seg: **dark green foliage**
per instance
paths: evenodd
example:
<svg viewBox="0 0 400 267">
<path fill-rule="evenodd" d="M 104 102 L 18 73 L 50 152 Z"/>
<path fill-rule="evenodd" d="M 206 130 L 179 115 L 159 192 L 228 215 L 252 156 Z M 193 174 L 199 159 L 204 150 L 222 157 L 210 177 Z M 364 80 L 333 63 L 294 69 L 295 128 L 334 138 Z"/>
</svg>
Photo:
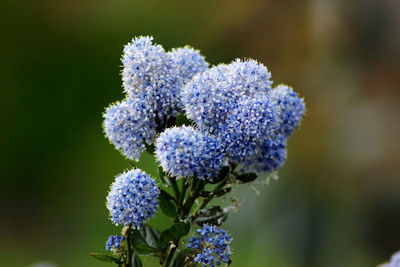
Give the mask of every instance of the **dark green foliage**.
<svg viewBox="0 0 400 267">
<path fill-rule="evenodd" d="M 212 207 L 205 209 L 200 210 L 197 215 L 194 221 L 197 225 L 201 226 L 204 224 L 209 224 L 213 225 L 218 226 L 225 222 L 228 216 L 228 213 L 224 211 L 223 210 L 220 206 L 212 206 Z"/>
<path fill-rule="evenodd" d="M 174 198 L 173 197 L 169 195 L 166 191 L 162 190 L 159 196 L 159 202 L 160 208 L 164 214 L 170 217 L 174 218 L 176 215 L 176 209 L 174 204 L 172 200 L 170 200 Z"/>
<path fill-rule="evenodd" d="M 248 183 L 253 181 L 257 179 L 257 174 L 255 173 L 245 173 L 240 175 L 235 179 L 241 183 Z"/>
<path fill-rule="evenodd" d="M 178 222 L 163 232 L 162 233 L 159 240 L 158 239 L 158 244 L 159 246 L 163 246 L 167 244 L 171 241 L 177 241 L 182 237 L 186 235 L 190 230 L 190 226 L 188 223 L 182 222 Z"/>
</svg>

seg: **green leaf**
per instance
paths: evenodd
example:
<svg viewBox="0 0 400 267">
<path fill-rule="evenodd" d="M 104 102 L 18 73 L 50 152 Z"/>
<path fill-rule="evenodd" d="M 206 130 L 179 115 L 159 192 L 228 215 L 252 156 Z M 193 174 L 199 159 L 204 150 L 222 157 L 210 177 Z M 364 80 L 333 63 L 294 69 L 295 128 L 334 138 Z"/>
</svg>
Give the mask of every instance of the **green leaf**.
<svg viewBox="0 0 400 267">
<path fill-rule="evenodd" d="M 169 195 L 166 191 L 162 190 L 159 196 L 159 201 L 160 207 L 163 213 L 168 216 L 174 218 L 176 215 L 176 211 L 175 204 L 170 200 L 174 198 L 173 197 Z"/>
<path fill-rule="evenodd" d="M 138 255 L 134 253 L 132 256 L 132 267 L 142 267 L 143 265 Z"/>
<path fill-rule="evenodd" d="M 187 263 L 187 259 L 188 255 L 193 251 L 190 249 L 185 249 L 181 251 L 176 255 L 176 256 L 174 261 L 172 265 L 172 267 L 180 267 L 185 266 L 186 261 Z"/>
<path fill-rule="evenodd" d="M 162 167 L 158 167 L 158 174 L 160 181 L 165 187 L 169 187 L 170 183 L 167 177 L 167 176 L 163 170 Z"/>
<path fill-rule="evenodd" d="M 157 255 L 159 252 L 160 251 L 156 248 L 154 248 L 144 243 L 138 243 L 140 244 L 136 244 L 134 248 L 135 252 L 140 255 Z"/>
<path fill-rule="evenodd" d="M 176 123 L 175 121 L 176 126 L 183 126 L 181 125 L 191 126 L 193 125 L 193 121 L 192 123 L 184 114 L 179 114 L 176 119 Z"/>
<path fill-rule="evenodd" d="M 241 183 L 248 183 L 253 181 L 258 178 L 256 173 L 245 173 L 240 175 L 235 179 L 237 180 Z"/>
<path fill-rule="evenodd" d="M 156 254 L 158 253 L 160 249 L 158 246 L 158 240 L 160 236 L 160 232 L 156 229 L 152 227 L 149 225 L 145 225 L 139 230 L 136 229 L 132 231 L 132 239 L 131 243 L 134 250 L 138 252 L 139 254 L 144 255 Z"/>
<path fill-rule="evenodd" d="M 190 230 L 190 224 L 183 222 L 178 222 L 163 232 L 162 232 L 158 243 L 160 247 L 167 244 L 171 241 L 176 241 L 187 234 Z"/>
<path fill-rule="evenodd" d="M 228 213 L 222 210 L 223 209 L 219 206 L 213 206 L 207 209 L 203 209 L 198 212 L 198 216 L 194 219 L 194 222 L 200 226 L 204 224 L 211 224 L 217 226 L 221 225 L 224 221 L 225 222 L 228 216 Z"/>
<path fill-rule="evenodd" d="M 230 171 L 230 167 L 229 166 L 225 166 L 221 168 L 217 176 L 217 177 L 214 178 L 212 182 L 209 182 L 207 183 L 216 184 L 220 182 L 225 179 L 227 175 L 228 175 Z"/>
<path fill-rule="evenodd" d="M 88 255 L 95 259 L 105 262 L 107 262 L 121 264 L 122 262 L 119 258 L 112 256 L 107 255 L 100 253 L 91 253 Z"/>
</svg>

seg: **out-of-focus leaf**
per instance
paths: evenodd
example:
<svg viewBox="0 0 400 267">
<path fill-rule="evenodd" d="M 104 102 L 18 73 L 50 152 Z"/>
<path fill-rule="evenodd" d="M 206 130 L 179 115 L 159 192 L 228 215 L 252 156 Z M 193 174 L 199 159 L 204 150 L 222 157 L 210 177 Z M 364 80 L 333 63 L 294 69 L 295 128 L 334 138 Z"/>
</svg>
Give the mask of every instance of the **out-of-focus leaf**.
<svg viewBox="0 0 400 267">
<path fill-rule="evenodd" d="M 239 175 L 236 179 L 241 183 L 246 183 L 254 181 L 256 178 L 257 180 L 257 174 L 255 173 L 246 173 Z"/>
<path fill-rule="evenodd" d="M 204 224 L 210 224 L 218 226 L 222 224 L 227 219 L 228 215 L 228 213 L 222 210 L 223 209 L 219 206 L 212 206 L 212 207 L 205 209 L 203 209 L 199 211 L 197 216 L 194 220 L 194 222 L 200 226 Z"/>
</svg>

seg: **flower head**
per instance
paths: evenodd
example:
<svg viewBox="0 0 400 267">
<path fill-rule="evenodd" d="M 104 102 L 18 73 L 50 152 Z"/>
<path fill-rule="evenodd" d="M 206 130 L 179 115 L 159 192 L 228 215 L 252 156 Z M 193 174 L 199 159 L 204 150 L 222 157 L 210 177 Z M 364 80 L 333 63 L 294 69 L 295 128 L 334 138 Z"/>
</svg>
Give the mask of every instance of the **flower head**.
<svg viewBox="0 0 400 267">
<path fill-rule="evenodd" d="M 156 157 L 165 171 L 178 178 L 195 176 L 201 179 L 211 180 L 215 177 L 222 165 L 223 155 L 219 140 L 207 133 L 203 133 L 191 127 L 185 126 L 177 127 L 166 129 L 156 140 Z"/>
<path fill-rule="evenodd" d="M 213 226 L 205 224 L 201 229 L 196 230 L 199 237 L 194 236 L 190 238 L 187 247 L 189 248 L 193 248 L 197 253 L 194 259 L 195 263 L 201 263 L 205 266 L 213 267 L 222 263 L 228 263 L 231 253 L 230 244 L 232 240 L 225 230 L 217 228 Z"/>
<path fill-rule="evenodd" d="M 285 85 L 279 85 L 269 93 L 276 103 L 281 109 L 281 117 L 282 123 L 280 132 L 288 137 L 290 135 L 291 135 L 298 126 L 305 112 L 305 104 L 303 99 L 299 97 L 297 93 L 293 91 L 293 89 Z"/>
<path fill-rule="evenodd" d="M 113 223 L 118 226 L 118 225 L 122 224 L 126 226 L 131 224 L 135 228 L 140 229 L 147 220 L 154 215 L 158 208 L 158 196 L 160 191 L 154 179 L 153 179 L 144 172 L 138 169 L 133 169 L 117 176 L 107 197 L 107 201 L 106 205 L 110 213 L 110 218 Z"/>
<path fill-rule="evenodd" d="M 121 244 L 123 240 L 127 240 L 126 239 L 124 236 L 118 235 L 110 235 L 105 245 L 106 245 L 106 250 L 108 251 L 112 251 L 116 253 L 116 254 L 120 253 L 122 249 L 122 245 Z"/>
<path fill-rule="evenodd" d="M 175 82 L 174 96 L 179 103 L 179 108 L 183 108 L 180 98 L 180 93 L 183 86 L 185 84 L 189 81 L 198 73 L 203 72 L 208 69 L 209 64 L 205 60 L 205 58 L 201 55 L 199 50 L 196 50 L 188 46 L 178 48 L 173 48 L 171 51 L 167 53 L 173 64 L 171 71 L 174 74 L 176 83 Z"/>
<path fill-rule="evenodd" d="M 247 60 L 245 61 L 237 60 L 228 65 L 221 64 L 195 76 L 192 81 L 186 84 L 181 94 L 182 100 L 187 116 L 194 121 L 200 129 L 205 130 L 213 134 L 215 134 L 222 129 L 225 125 L 228 115 L 238 106 L 239 102 L 247 98 L 252 98 L 261 93 L 265 93 L 271 90 L 270 74 L 265 66 L 253 60 Z"/>
<path fill-rule="evenodd" d="M 267 139 L 261 147 L 260 151 L 253 158 L 246 160 L 243 164 L 243 171 L 266 172 L 270 172 L 276 170 L 281 167 L 282 167 L 287 157 L 287 153 L 286 149 L 287 143 L 286 139 L 281 134 L 273 139 Z"/>
<path fill-rule="evenodd" d="M 190 79 L 198 72 L 205 70 L 208 66 L 203 57 L 196 50 L 188 48 L 182 48 L 173 50 L 167 53 L 161 45 L 156 45 L 152 43 L 153 37 L 140 37 L 134 39 L 125 46 L 122 62 L 124 67 L 122 72 L 124 89 L 128 94 L 148 101 L 153 110 L 157 112 L 161 125 L 165 119 L 177 114 L 181 107 L 179 96 L 183 83 Z"/>
<path fill-rule="evenodd" d="M 392 256 L 389 263 L 386 264 L 381 267 L 400 267 L 400 251 L 399 251 L 392 255 Z"/>
<path fill-rule="evenodd" d="M 112 144 L 124 155 L 128 158 L 131 159 L 139 160 L 140 156 L 145 149 L 145 143 L 151 144 L 154 141 L 156 132 L 156 127 L 152 113 L 147 101 L 136 98 L 131 98 L 129 97 L 121 102 L 117 102 L 108 107 L 104 115 L 104 130 L 106 135 Z"/>
<path fill-rule="evenodd" d="M 223 146 L 227 155 L 231 161 L 239 163 L 246 159 L 250 158 L 260 152 L 261 147 L 265 141 L 276 136 L 280 126 L 279 115 L 280 110 L 274 102 L 265 94 L 257 98 L 246 98 L 240 102 L 238 107 L 229 114 L 227 121 L 227 126 L 218 134 L 223 142 Z"/>
</svg>

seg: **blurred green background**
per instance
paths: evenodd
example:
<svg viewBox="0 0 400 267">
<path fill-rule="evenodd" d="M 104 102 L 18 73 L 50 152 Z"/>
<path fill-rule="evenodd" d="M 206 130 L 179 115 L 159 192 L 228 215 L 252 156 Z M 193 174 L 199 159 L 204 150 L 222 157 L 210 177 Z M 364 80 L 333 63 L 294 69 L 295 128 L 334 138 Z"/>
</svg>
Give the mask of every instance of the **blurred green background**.
<svg viewBox="0 0 400 267">
<path fill-rule="evenodd" d="M 116 175 L 129 167 L 128 162 L 103 138 L 101 113 L 108 104 L 122 98 L 120 57 L 124 45 L 134 36 L 151 35 L 167 49 L 188 44 L 200 49 L 210 63 L 230 62 L 237 57 L 258 59 L 271 70 L 274 83 L 286 83 L 294 87 L 306 100 L 308 112 L 301 127 L 289 141 L 288 161 L 280 171 L 280 179 L 258 189 L 261 196 L 246 187 L 235 190 L 241 197 L 241 209 L 228 219 L 226 226 L 234 237 L 233 266 L 373 266 L 388 259 L 392 253 L 400 248 L 400 104 L 400 2 L 396 0 L 301 0 L 174 0 L 79 0 L 62 1 L 40 0 L 7 0 L 0 3 L 1 37 L 1 113 L 0 266 L 28 266 L 40 262 L 49 262 L 57 266 L 104 266 L 88 257 L 90 251 L 104 252 L 106 237 L 119 230 L 110 223 L 104 203 L 108 188 Z M 161 216 L 154 224 L 165 227 L 171 222 Z M 145 266 L 154 266 L 153 261 L 145 260 Z"/>
</svg>

